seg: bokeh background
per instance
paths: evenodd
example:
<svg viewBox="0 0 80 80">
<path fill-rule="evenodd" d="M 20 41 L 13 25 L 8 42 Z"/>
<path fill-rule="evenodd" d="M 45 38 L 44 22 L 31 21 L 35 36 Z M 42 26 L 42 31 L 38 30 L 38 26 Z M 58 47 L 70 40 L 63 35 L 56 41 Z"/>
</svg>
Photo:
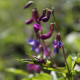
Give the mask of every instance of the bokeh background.
<svg viewBox="0 0 80 80">
<path fill-rule="evenodd" d="M 20 80 L 24 77 L 22 75 L 18 74 L 17 74 L 19 71 L 16 72 L 16 75 L 7 71 L 6 69 L 11 68 L 11 70 L 15 69 L 24 70 L 26 73 L 27 75 L 26 64 L 22 63 L 16 60 L 19 59 L 23 59 L 27 57 L 26 53 L 28 53 L 29 45 L 26 43 L 28 39 L 33 38 L 35 38 L 35 33 L 33 32 L 33 28 L 32 24 L 28 25 L 25 24 L 25 21 L 31 18 L 32 11 L 33 7 L 33 5 L 29 8 L 24 10 L 24 8 L 25 4 L 30 0 L 0 0 L 0 80 Z M 80 0 L 34 0 L 39 11 L 40 16 L 42 13 L 42 9 L 43 9 L 47 8 L 52 9 L 52 7 L 54 7 L 55 15 L 60 30 L 64 45 L 66 53 L 66 55 L 70 55 L 69 54 L 73 55 L 73 54 L 77 55 L 80 51 Z M 64 59 L 61 51 L 60 49 L 60 54 L 56 55 L 57 54 L 53 54 L 56 56 L 54 57 L 56 61 L 59 66 L 64 66 Z M 43 29 L 43 33 L 47 33 L 49 31 L 49 27 L 50 23 L 54 22 L 52 15 L 51 16 L 50 20 L 46 23 L 44 23 L 42 22 Z M 49 39 L 45 41 L 48 42 L 49 46 L 53 52 L 52 42 L 55 38 L 57 33 L 55 27 L 55 30 L 52 37 Z"/>
</svg>

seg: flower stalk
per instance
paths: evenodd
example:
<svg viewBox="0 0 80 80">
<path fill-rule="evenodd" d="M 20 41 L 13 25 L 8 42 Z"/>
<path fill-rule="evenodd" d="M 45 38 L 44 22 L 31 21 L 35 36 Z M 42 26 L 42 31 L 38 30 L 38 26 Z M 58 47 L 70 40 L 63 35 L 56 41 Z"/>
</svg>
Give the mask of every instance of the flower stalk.
<svg viewBox="0 0 80 80">
<path fill-rule="evenodd" d="M 65 62 L 67 66 L 69 72 L 70 72 L 68 64 L 66 58 L 65 49 L 64 51 L 64 46 L 62 46 L 62 49 L 64 57 Z M 57 31 L 59 33 L 60 33 L 57 23 L 56 19 L 54 15 L 55 14 L 52 14 L 56 25 Z M 62 39 L 60 35 L 60 39 L 62 43 Z"/>
</svg>

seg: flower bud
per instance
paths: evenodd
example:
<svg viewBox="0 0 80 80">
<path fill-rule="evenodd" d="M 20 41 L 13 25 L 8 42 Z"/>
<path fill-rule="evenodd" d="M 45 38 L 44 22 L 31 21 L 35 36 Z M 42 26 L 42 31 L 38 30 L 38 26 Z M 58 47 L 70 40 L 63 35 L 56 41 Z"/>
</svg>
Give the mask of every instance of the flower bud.
<svg viewBox="0 0 80 80">
<path fill-rule="evenodd" d="M 48 34 L 44 34 L 39 37 L 44 40 L 45 40 L 51 37 L 53 33 L 54 27 L 53 23 L 51 23 L 50 26 L 49 33 Z"/>
<path fill-rule="evenodd" d="M 50 9 L 48 12 L 47 10 L 47 15 L 44 17 L 42 19 L 43 22 L 47 22 L 49 20 L 51 13 Z"/>
<path fill-rule="evenodd" d="M 30 4 L 31 6 L 34 2 L 33 1 L 29 1 L 25 6 L 24 9 L 28 8 L 29 6 L 30 8 Z"/>
<path fill-rule="evenodd" d="M 59 41 L 60 41 L 60 33 L 58 33 L 56 37 L 56 40 Z"/>
<path fill-rule="evenodd" d="M 37 20 L 39 17 L 38 12 L 36 8 L 35 7 L 32 11 L 32 15 L 31 19 L 28 20 L 24 23 L 26 24 L 30 24 L 34 21 L 36 21 L 38 24 L 39 22 L 38 23 Z"/>
<path fill-rule="evenodd" d="M 45 17 L 46 11 L 46 9 L 43 9 L 43 13 L 42 14 L 39 18 L 38 20 L 41 21 L 42 18 Z"/>
<path fill-rule="evenodd" d="M 34 17 L 34 10 L 32 10 L 32 15 L 31 19 L 27 20 L 26 20 L 25 24 L 31 24 L 34 20 L 33 21 Z"/>
<path fill-rule="evenodd" d="M 33 18 L 32 18 L 28 20 L 24 23 L 27 24 L 31 24 L 33 22 Z"/>
<path fill-rule="evenodd" d="M 34 13 L 33 16 L 35 20 L 36 22 L 37 20 L 39 17 L 39 16 L 38 12 L 36 8 L 33 9 Z"/>
</svg>

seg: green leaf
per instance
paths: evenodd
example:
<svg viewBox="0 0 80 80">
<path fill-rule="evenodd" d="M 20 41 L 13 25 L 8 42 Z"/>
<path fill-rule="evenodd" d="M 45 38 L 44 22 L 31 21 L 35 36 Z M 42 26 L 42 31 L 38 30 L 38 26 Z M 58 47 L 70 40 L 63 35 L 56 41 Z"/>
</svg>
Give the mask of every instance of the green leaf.
<svg viewBox="0 0 80 80">
<path fill-rule="evenodd" d="M 75 43 L 77 47 L 78 51 L 80 51 L 80 39 L 77 38 L 75 41 Z"/>
<path fill-rule="evenodd" d="M 79 63 L 80 63 L 80 58 L 75 59 L 76 62 Z"/>
<path fill-rule="evenodd" d="M 80 75 L 80 71 L 73 70 L 72 73 L 73 78 L 74 77 L 78 75 Z"/>
<path fill-rule="evenodd" d="M 29 78 L 22 78 L 24 79 L 20 79 L 23 80 L 33 80 Z"/>
<path fill-rule="evenodd" d="M 51 76 L 48 74 L 46 73 L 43 73 L 39 74 L 39 75 L 32 78 L 32 80 L 51 80 Z"/>
<path fill-rule="evenodd" d="M 78 63 L 79 63 L 80 66 L 80 53 L 78 53 L 77 58 L 74 60 Z"/>
<path fill-rule="evenodd" d="M 65 80 L 64 77 L 62 77 L 57 80 Z"/>
<path fill-rule="evenodd" d="M 60 73 L 64 72 L 62 73 L 65 73 L 65 68 L 60 68 L 60 67 L 57 69 L 45 67 L 43 68 L 50 71 L 55 71 Z"/>
<path fill-rule="evenodd" d="M 78 53 L 77 58 L 80 58 L 80 53 Z"/>
<path fill-rule="evenodd" d="M 72 70 L 75 66 L 75 61 L 72 61 Z"/>
<path fill-rule="evenodd" d="M 29 63 L 31 60 L 32 59 L 15 59 L 23 63 Z"/>
<path fill-rule="evenodd" d="M 5 71 L 10 72 L 16 74 L 18 74 L 26 76 L 27 74 L 28 73 L 20 69 L 11 68 L 7 68 L 6 70 L 5 68 Z"/>
<path fill-rule="evenodd" d="M 71 56 L 68 56 L 67 61 L 70 71 L 72 68 L 72 61 Z"/>
</svg>

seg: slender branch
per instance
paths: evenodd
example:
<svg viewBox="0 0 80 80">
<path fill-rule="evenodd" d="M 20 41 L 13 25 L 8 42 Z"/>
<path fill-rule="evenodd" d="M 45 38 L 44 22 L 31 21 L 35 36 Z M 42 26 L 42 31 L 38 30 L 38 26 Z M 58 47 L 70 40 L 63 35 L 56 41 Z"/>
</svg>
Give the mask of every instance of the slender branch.
<svg viewBox="0 0 80 80">
<path fill-rule="evenodd" d="M 66 63 L 69 73 L 70 72 L 68 64 L 66 59 L 66 55 L 64 50 L 64 46 L 62 46 L 63 56 L 64 54 L 64 59 Z M 56 26 L 58 34 L 60 32 L 58 27 L 56 19 L 53 13 L 53 16 Z M 62 43 L 62 39 L 60 35 L 60 37 Z"/>
</svg>

